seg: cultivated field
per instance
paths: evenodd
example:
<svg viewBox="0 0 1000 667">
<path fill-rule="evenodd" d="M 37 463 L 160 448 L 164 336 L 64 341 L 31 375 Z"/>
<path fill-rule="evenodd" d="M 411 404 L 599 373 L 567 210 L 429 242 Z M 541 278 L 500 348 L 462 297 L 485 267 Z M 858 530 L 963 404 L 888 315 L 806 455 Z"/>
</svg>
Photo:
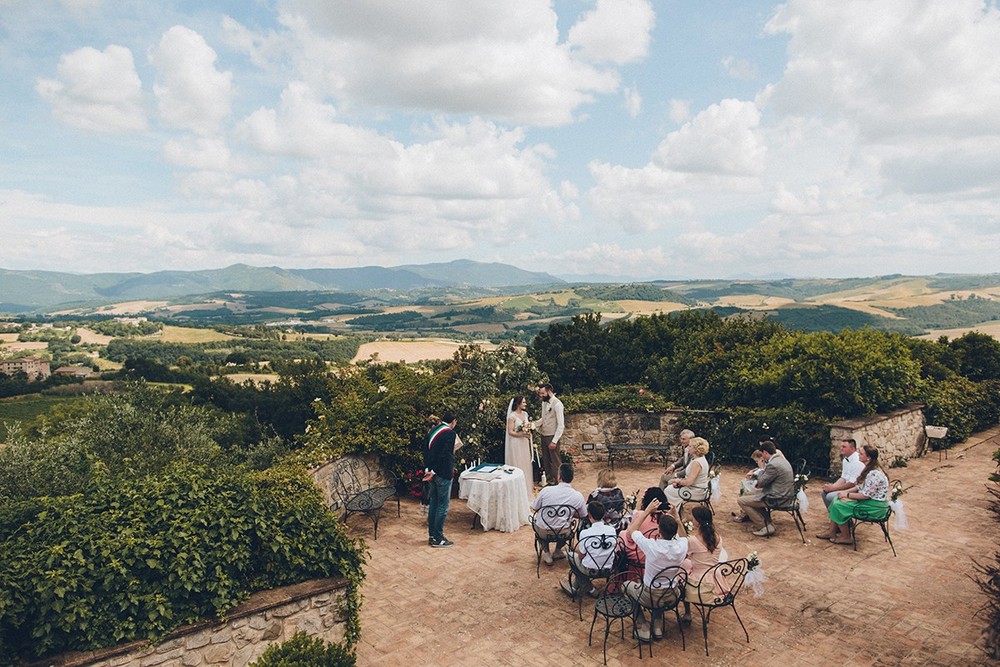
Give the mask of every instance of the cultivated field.
<svg viewBox="0 0 1000 667">
<path fill-rule="evenodd" d="M 362 344 L 353 360 L 354 362 L 366 360 L 376 353 L 379 361 L 388 362 L 414 362 L 428 360 L 450 359 L 453 355 L 464 343 L 454 341 L 437 339 L 421 339 L 417 340 L 403 340 L 397 341 L 385 340 Z M 488 343 L 479 343 L 483 348 L 489 350 L 494 349 L 498 346 Z"/>
<path fill-rule="evenodd" d="M 159 337 L 164 342 L 187 343 L 217 342 L 231 340 L 235 337 L 209 329 L 191 328 L 165 325 Z"/>
</svg>

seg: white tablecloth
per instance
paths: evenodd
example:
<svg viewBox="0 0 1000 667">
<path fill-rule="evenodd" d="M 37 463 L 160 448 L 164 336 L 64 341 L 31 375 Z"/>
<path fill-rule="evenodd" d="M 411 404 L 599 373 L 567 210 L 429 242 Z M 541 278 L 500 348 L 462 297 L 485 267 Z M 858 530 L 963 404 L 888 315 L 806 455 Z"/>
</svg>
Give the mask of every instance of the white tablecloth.
<svg viewBox="0 0 1000 667">
<path fill-rule="evenodd" d="M 523 472 L 516 467 L 510 472 L 498 471 L 490 475 L 491 479 L 476 479 L 482 475 L 464 471 L 459 478 L 459 499 L 468 499 L 468 505 L 480 518 L 484 531 L 494 529 L 504 532 L 514 532 L 521 526 L 529 523 L 529 504 Z"/>
</svg>

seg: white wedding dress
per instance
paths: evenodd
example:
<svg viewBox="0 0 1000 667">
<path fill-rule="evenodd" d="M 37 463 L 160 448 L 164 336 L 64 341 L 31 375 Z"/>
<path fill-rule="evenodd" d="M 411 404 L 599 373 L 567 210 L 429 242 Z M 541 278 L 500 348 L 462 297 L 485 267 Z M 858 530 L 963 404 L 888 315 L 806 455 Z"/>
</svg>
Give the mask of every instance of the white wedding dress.
<svg viewBox="0 0 1000 667">
<path fill-rule="evenodd" d="M 507 417 L 507 427 L 505 431 L 505 464 L 521 469 L 524 475 L 527 496 L 530 501 L 533 495 L 533 474 L 531 450 L 531 439 L 512 437 L 509 432 L 510 429 L 521 429 L 530 420 L 526 412 L 523 419 L 519 419 L 516 413 L 508 408 Z"/>
</svg>

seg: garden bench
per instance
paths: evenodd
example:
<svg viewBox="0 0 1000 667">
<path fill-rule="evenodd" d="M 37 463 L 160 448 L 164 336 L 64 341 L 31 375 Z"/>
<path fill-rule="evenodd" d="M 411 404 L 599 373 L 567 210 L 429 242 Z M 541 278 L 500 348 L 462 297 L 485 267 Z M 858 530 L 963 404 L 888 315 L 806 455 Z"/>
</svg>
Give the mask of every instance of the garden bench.
<svg viewBox="0 0 1000 667">
<path fill-rule="evenodd" d="M 609 442 L 605 444 L 608 451 L 608 464 L 610 468 L 614 469 L 614 461 L 617 455 L 639 451 L 658 452 L 665 463 L 672 448 L 670 444 L 657 444 L 653 443 L 647 444 L 625 443 L 619 443 Z"/>
<path fill-rule="evenodd" d="M 396 498 L 397 508 L 397 516 L 400 516 L 400 499 L 397 493 L 396 482 L 393 477 L 371 469 L 363 459 L 353 456 L 348 456 L 340 459 L 333 464 L 330 484 L 335 497 L 331 510 L 342 510 L 345 523 L 351 514 L 363 514 L 372 520 L 374 525 L 374 536 L 376 540 L 380 515 L 385 503 L 392 498 Z"/>
</svg>

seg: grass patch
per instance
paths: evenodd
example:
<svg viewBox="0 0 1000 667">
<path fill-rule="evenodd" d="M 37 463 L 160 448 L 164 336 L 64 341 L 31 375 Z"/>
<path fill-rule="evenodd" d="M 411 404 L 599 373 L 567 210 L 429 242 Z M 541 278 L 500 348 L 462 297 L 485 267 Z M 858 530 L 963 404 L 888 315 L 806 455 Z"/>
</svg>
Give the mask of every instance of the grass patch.
<svg viewBox="0 0 1000 667">
<path fill-rule="evenodd" d="M 160 339 L 164 342 L 181 343 L 193 343 L 216 342 L 232 340 L 234 337 L 211 329 L 193 328 L 164 325 Z"/>
<path fill-rule="evenodd" d="M 31 394 L 22 396 L 0 399 L 0 435 L 6 437 L 10 427 L 18 423 L 26 424 L 34 420 L 37 416 L 47 413 L 51 407 L 57 404 L 80 400 L 78 396 L 69 397 L 57 396 L 50 396 L 39 394 Z"/>
</svg>

